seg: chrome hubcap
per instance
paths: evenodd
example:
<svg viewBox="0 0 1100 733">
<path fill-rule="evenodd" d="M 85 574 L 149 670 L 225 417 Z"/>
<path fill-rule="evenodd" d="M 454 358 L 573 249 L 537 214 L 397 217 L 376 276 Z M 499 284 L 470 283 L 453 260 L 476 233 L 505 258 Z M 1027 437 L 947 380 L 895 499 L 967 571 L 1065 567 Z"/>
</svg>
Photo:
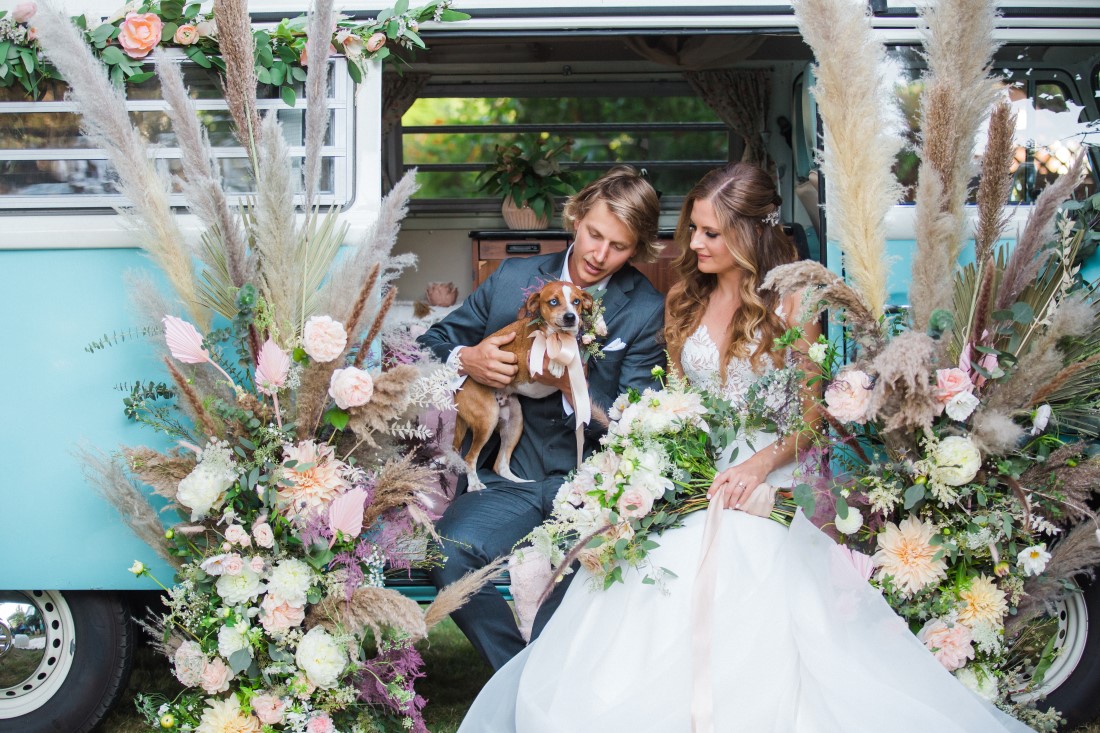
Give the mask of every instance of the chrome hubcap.
<svg viewBox="0 0 1100 733">
<path fill-rule="evenodd" d="M 68 674 L 76 642 L 71 614 L 68 605 L 60 593 L 52 591 L 0 591 L 0 719 L 24 715 L 44 705 L 56 693 Z"/>
</svg>

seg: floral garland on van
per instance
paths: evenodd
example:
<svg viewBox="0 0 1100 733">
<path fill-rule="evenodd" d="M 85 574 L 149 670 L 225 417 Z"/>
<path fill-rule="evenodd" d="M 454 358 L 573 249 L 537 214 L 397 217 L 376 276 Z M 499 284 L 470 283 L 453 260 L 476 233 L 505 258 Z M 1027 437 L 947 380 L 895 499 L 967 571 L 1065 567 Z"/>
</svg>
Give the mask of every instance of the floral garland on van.
<svg viewBox="0 0 1100 733">
<path fill-rule="evenodd" d="M 140 84 L 155 75 L 143 65 L 154 49 L 177 49 L 202 68 L 226 71 L 214 10 L 203 11 L 201 3 L 182 0 L 155 0 L 151 2 L 129 2 L 104 19 L 85 14 L 71 18 L 100 62 L 108 67 L 114 84 Z M 451 22 L 469 19 L 470 15 L 451 9 L 452 0 L 436 0 L 410 10 L 408 0 L 401 0 L 392 7 L 362 22 L 339 16 L 332 34 L 329 54 L 343 53 L 349 61 L 348 74 L 359 84 L 369 61 L 390 58 L 394 46 L 411 50 L 427 48 L 418 31 L 424 22 Z M 59 76 L 41 53 L 35 19 L 38 10 L 36 2 L 22 2 L 9 11 L 0 11 L 0 88 L 21 85 L 29 96 L 36 99 L 42 95 L 41 82 Z M 306 15 L 282 20 L 275 28 L 253 30 L 256 49 L 255 63 L 259 82 L 276 88 L 286 104 L 293 107 L 297 98 L 294 85 L 306 79 Z"/>
</svg>

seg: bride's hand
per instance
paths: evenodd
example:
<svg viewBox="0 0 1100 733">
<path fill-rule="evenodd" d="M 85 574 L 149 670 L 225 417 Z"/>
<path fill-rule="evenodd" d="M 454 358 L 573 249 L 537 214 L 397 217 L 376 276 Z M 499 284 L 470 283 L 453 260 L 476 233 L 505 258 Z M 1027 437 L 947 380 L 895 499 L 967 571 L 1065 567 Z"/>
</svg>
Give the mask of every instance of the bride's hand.
<svg viewBox="0 0 1100 733">
<path fill-rule="evenodd" d="M 722 508 L 735 509 L 743 509 L 742 505 L 748 501 L 754 490 L 764 482 L 767 474 L 751 465 L 750 461 L 739 465 L 728 468 L 717 475 L 707 493 L 708 499 L 722 501 Z"/>
</svg>

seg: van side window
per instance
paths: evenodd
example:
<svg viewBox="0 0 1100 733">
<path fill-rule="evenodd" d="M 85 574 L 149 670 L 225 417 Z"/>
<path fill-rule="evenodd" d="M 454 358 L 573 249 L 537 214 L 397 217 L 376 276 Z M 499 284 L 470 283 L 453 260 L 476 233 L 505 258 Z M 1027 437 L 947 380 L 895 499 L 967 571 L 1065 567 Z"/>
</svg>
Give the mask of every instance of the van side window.
<svg viewBox="0 0 1100 733">
<path fill-rule="evenodd" d="M 1083 97 L 1091 92 L 1079 77 L 1044 64 L 1033 63 L 1035 50 L 1028 47 L 1005 46 L 999 53 L 1009 61 L 994 61 L 1004 81 L 1004 87 L 1010 100 L 1029 100 L 1035 110 L 1062 113 L 1070 110 L 1069 103 L 1084 107 L 1081 114 L 1086 115 L 1090 106 Z M 923 86 L 920 76 L 921 71 L 912 63 L 919 59 L 911 48 L 900 47 L 895 50 L 895 56 L 901 66 L 894 89 L 904 121 L 907 146 L 898 156 L 894 171 L 906 191 L 901 203 L 914 203 L 920 161 L 916 152 L 919 147 L 920 119 L 919 99 Z M 1068 139 L 1035 149 L 1017 148 L 1012 169 L 1014 179 L 1009 203 L 1032 204 L 1045 187 L 1068 171 L 1068 164 L 1081 148 L 1080 140 Z M 1097 191 L 1096 158 L 1090 157 L 1087 163 L 1088 172 L 1078 191 L 1078 197 L 1090 195 Z M 1068 50 L 1095 53 L 1095 48 L 1088 50 L 1082 48 Z M 974 203 L 973 190 L 970 203 Z"/>
<path fill-rule="evenodd" d="M 495 160 L 494 146 L 528 142 L 538 136 L 546 137 L 549 148 L 567 139 L 573 139 L 572 151 L 559 160 L 563 167 L 576 172 L 578 188 L 595 179 L 617 161 L 644 168 L 666 205 L 673 206 L 706 171 L 741 156 L 741 142 L 686 84 L 668 85 L 675 89 L 632 89 L 628 82 L 613 90 L 623 96 L 568 96 L 585 94 L 584 89 L 562 90 L 563 96 L 514 96 L 476 96 L 476 87 L 465 96 L 454 87 L 428 87 L 402 117 L 400 132 L 385 153 L 390 177 L 398 178 L 405 169 L 416 167 L 421 187 L 413 203 L 419 211 L 499 211 L 500 199 L 478 190 L 477 177 L 484 167 Z"/>
<path fill-rule="evenodd" d="M 19 86 L 0 89 L 0 210 L 101 209 L 124 204 L 105 156 L 80 133 L 80 119 L 73 104 L 65 100 L 66 84 L 57 80 L 49 80 L 40 101 L 28 101 Z M 238 145 L 232 131 L 232 122 L 216 75 L 188 61 L 181 63 L 185 81 L 208 133 L 226 190 L 242 200 L 253 191 L 250 168 L 244 148 Z M 327 105 L 332 112 L 323 154 L 320 203 L 344 206 L 353 199 L 353 84 L 345 70 L 343 57 L 330 60 Z M 128 109 L 133 122 L 156 148 L 157 168 L 165 173 L 180 173 L 180 152 L 166 112 L 167 104 L 161 98 L 158 79 L 154 77 L 128 89 Z M 305 85 L 298 83 L 296 107 L 288 107 L 272 87 L 260 86 L 258 105 L 262 113 L 274 112 L 282 123 L 295 168 L 304 156 Z M 182 206 L 184 202 L 177 192 L 171 203 Z"/>
</svg>

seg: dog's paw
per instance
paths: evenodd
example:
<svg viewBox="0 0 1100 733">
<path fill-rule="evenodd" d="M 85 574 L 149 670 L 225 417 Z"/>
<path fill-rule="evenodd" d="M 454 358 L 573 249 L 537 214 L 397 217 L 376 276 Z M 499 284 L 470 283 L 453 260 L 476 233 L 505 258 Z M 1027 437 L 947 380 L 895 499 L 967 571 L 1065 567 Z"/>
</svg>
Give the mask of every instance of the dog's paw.
<svg viewBox="0 0 1100 733">
<path fill-rule="evenodd" d="M 470 492 L 479 491 L 485 488 L 485 484 L 477 477 L 476 473 L 472 474 L 468 474 L 468 480 L 467 491 Z"/>
</svg>

